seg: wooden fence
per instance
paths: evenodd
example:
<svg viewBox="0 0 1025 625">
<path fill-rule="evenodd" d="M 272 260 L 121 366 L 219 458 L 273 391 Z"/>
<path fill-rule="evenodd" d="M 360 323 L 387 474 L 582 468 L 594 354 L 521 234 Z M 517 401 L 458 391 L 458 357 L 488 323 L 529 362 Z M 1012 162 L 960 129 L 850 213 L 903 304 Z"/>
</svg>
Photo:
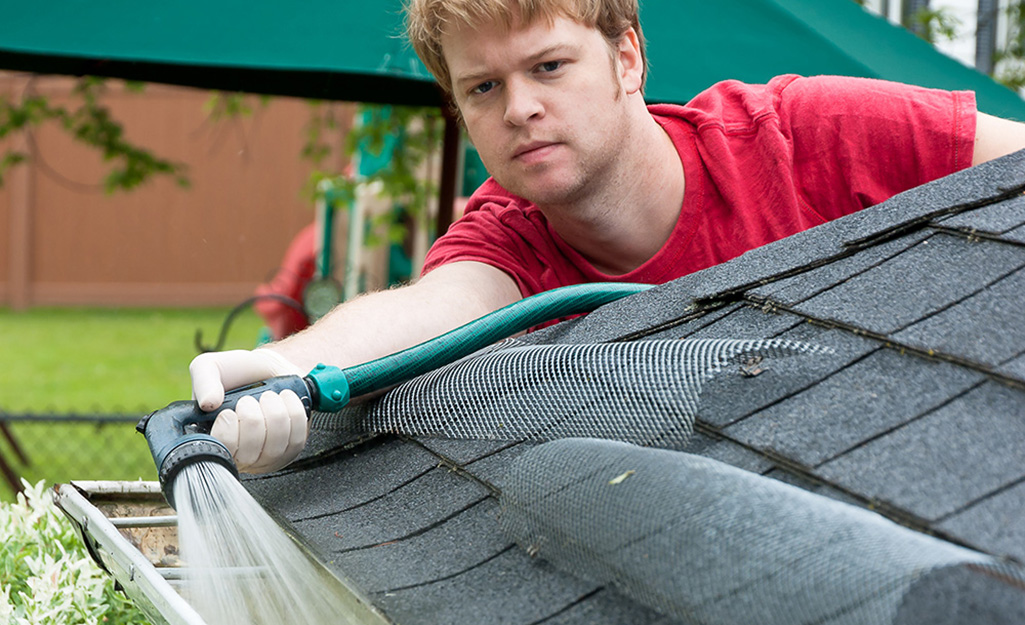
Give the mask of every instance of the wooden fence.
<svg viewBox="0 0 1025 625">
<path fill-rule="evenodd" d="M 20 309 L 36 306 L 196 306 L 233 304 L 247 297 L 275 272 L 292 237 L 314 219 L 313 203 L 303 191 L 314 165 L 300 156 L 311 111 L 308 102 L 278 97 L 264 103 L 251 97 L 252 114 L 216 121 L 208 110 L 209 92 L 151 84 L 138 93 L 112 81 L 103 102 L 124 126 L 127 139 L 173 161 L 187 163 L 191 189 L 181 189 L 170 180 L 155 180 L 131 192 L 107 195 L 101 185 L 106 167 L 96 152 L 76 144 L 52 124 L 0 142 L 0 150 L 12 146 L 29 154 L 32 160 L 8 171 L 0 195 L 0 305 Z M 0 73 L 0 93 L 17 99 L 27 90 L 46 95 L 55 103 L 68 103 L 71 79 Z M 352 105 L 334 104 L 337 119 L 352 120 Z M 340 171 L 344 164 L 338 154 L 320 166 Z M 339 146 L 344 126 L 333 139 Z"/>
</svg>

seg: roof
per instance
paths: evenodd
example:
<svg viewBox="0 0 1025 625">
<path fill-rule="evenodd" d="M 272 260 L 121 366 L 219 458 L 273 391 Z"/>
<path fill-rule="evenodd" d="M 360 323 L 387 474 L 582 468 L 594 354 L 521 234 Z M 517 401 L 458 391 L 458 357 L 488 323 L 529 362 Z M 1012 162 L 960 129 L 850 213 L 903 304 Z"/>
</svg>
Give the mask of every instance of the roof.
<svg viewBox="0 0 1025 625">
<path fill-rule="evenodd" d="M 1025 155 L 1023 151 L 898 195 L 885 203 L 751 251 L 741 257 L 606 306 L 586 316 L 528 335 L 527 341 L 537 343 L 584 343 L 662 338 L 787 338 L 829 347 L 833 353 L 765 361 L 760 375 L 720 375 L 706 385 L 693 439 L 684 451 L 788 483 L 830 499 L 872 510 L 908 529 L 1015 563 L 1025 562 L 1025 471 L 1020 449 L 1025 436 L 1025 324 L 1021 323 L 1025 292 Z M 521 549 L 499 529 L 497 493 L 514 460 L 532 448 L 532 444 L 378 436 L 362 439 L 315 431 L 305 457 L 284 472 L 245 480 L 246 487 L 333 570 L 363 592 L 385 616 L 397 623 L 653 623 L 673 621 L 604 586 L 569 574 Z"/>
</svg>

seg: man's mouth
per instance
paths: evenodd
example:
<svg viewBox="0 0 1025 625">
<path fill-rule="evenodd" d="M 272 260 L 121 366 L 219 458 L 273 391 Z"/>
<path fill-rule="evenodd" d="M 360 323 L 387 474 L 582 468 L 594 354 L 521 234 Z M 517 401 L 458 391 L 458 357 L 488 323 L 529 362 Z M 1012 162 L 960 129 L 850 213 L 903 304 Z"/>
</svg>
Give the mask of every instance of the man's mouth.
<svg viewBox="0 0 1025 625">
<path fill-rule="evenodd" d="M 517 160 L 529 163 L 542 160 L 556 147 L 561 144 L 556 142 L 546 141 L 533 141 L 517 147 L 513 154 L 513 160 Z"/>
</svg>

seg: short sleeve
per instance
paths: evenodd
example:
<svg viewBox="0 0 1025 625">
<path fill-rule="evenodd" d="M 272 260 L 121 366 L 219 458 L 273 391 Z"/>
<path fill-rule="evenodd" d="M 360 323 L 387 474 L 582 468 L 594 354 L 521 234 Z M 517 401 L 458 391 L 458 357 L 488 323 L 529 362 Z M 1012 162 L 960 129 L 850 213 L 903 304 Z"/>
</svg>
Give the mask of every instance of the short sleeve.
<svg viewBox="0 0 1025 625">
<path fill-rule="evenodd" d="M 787 81 L 777 93 L 781 130 L 792 142 L 794 179 L 804 202 L 827 220 L 885 201 L 896 194 L 968 167 L 972 163 L 976 117 L 975 97 L 972 92 L 929 89 L 879 80 L 839 77 L 812 77 Z"/>
<path fill-rule="evenodd" d="M 534 205 L 506 192 L 492 180 L 488 180 L 471 198 L 466 213 L 450 227 L 448 231 L 436 241 L 428 252 L 422 272 L 422 276 L 444 264 L 461 261 L 481 262 L 498 268 L 514 278 L 524 298 L 559 286 L 584 282 L 585 278 L 566 256 L 566 245 L 552 230 L 543 215 Z"/>
</svg>

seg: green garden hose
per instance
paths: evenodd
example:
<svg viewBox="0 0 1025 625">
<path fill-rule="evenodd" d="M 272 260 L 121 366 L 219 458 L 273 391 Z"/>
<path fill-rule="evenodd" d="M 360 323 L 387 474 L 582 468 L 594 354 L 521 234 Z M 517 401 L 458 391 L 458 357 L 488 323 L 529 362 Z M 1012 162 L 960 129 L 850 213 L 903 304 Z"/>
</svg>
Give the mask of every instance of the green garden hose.
<svg viewBox="0 0 1025 625">
<path fill-rule="evenodd" d="M 648 289 L 651 285 L 613 283 L 592 283 L 555 289 L 521 300 L 419 345 L 367 363 L 344 369 L 320 364 L 305 377 L 285 376 L 274 378 L 229 391 L 222 406 L 210 413 L 201 411 L 195 401 L 178 401 L 152 413 L 139 422 L 137 430 L 145 435 L 158 470 L 163 493 L 173 507 L 173 481 L 183 467 L 194 462 L 211 461 L 224 465 L 237 475 L 237 470 L 226 447 L 208 433 L 220 410 L 233 408 L 240 398 L 247 395 L 259 396 L 268 391 L 293 390 L 299 397 L 308 411 L 335 412 L 343 408 L 351 398 L 382 390 L 455 361 L 497 341 L 545 322 L 591 311 L 602 305 Z"/>
</svg>

